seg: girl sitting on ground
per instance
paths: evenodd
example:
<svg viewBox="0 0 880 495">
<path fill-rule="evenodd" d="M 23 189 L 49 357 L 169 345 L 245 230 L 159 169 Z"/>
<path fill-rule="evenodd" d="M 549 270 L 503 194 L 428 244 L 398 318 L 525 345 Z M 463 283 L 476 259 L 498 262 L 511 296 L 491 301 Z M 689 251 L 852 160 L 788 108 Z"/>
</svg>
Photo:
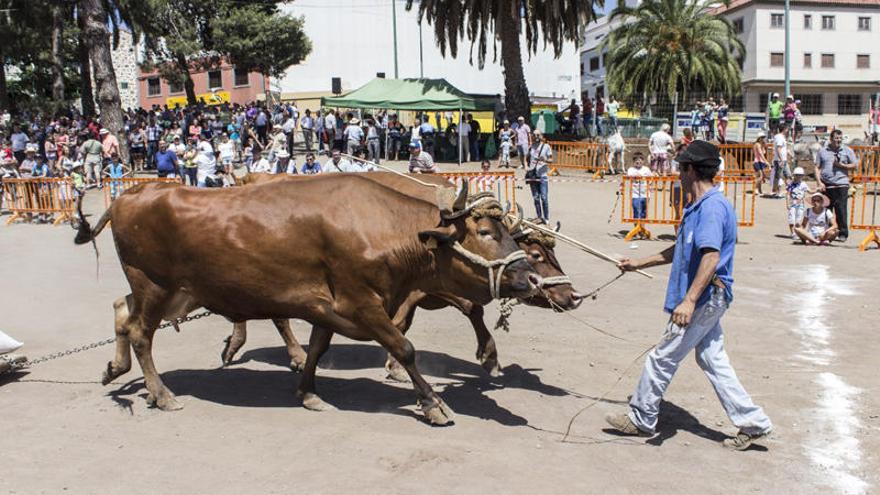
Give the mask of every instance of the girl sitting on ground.
<svg viewBox="0 0 880 495">
<path fill-rule="evenodd" d="M 835 216 L 827 207 L 830 205 L 830 199 L 822 193 L 817 192 L 811 195 L 811 203 L 812 207 L 806 211 L 801 227 L 795 229 L 796 235 L 802 240 L 804 244 L 819 245 L 830 245 L 831 240 L 836 239 L 839 231 Z"/>
</svg>

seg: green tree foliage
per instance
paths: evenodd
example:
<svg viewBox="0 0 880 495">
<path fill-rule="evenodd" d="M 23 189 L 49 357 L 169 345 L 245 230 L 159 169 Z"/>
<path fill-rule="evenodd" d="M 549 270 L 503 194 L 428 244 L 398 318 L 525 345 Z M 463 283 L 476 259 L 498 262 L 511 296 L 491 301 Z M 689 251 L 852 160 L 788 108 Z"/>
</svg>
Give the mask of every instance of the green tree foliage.
<svg viewBox="0 0 880 495">
<path fill-rule="evenodd" d="M 305 34 L 303 27 L 304 21 L 300 18 L 275 14 L 267 15 L 262 8 L 255 6 L 247 6 L 235 9 L 233 15 L 222 16 L 213 21 L 212 28 L 213 48 L 224 55 L 237 67 L 245 70 L 258 72 L 271 77 L 281 77 L 289 66 L 299 64 L 311 51 L 311 42 Z"/>
<path fill-rule="evenodd" d="M 530 114 L 529 94 L 523 72 L 521 52 L 521 40 L 523 31 L 528 54 L 533 54 L 539 49 L 552 48 L 557 57 L 561 55 L 565 42 L 578 42 L 581 28 L 596 19 L 597 13 L 594 7 L 603 5 L 603 0 L 420 0 L 419 5 L 419 19 L 426 19 L 434 28 L 435 38 L 442 54 L 446 54 L 447 48 L 452 57 L 457 57 L 459 40 L 466 37 L 470 42 L 470 60 L 473 64 L 475 49 L 478 67 L 483 68 L 490 43 L 493 51 L 493 60 L 497 60 L 499 43 L 501 50 L 501 62 L 504 67 L 506 104 L 509 117 Z M 415 1 L 407 0 L 406 8 L 411 9 Z"/>
<path fill-rule="evenodd" d="M 684 0 L 645 1 L 633 9 L 622 4 L 611 13 L 611 19 L 621 19 L 623 23 L 608 35 L 602 46 L 608 49 L 606 78 L 610 92 L 616 95 L 666 94 L 672 99 L 677 91 L 685 95 L 692 91 L 719 92 L 731 95 L 738 94 L 740 90 L 741 61 L 745 53 L 745 47 L 735 34 L 732 24 L 725 18 L 712 15 L 708 2 Z"/>
</svg>

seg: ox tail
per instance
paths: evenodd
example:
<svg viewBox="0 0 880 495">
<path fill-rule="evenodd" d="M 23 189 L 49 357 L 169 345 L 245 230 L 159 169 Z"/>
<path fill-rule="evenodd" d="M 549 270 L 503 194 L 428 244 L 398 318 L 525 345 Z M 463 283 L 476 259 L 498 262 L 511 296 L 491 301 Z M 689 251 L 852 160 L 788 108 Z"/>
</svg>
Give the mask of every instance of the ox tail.
<svg viewBox="0 0 880 495">
<path fill-rule="evenodd" d="M 77 207 L 78 222 L 77 233 L 74 240 L 75 245 L 80 245 L 91 241 L 96 257 L 96 277 L 99 277 L 99 253 L 95 239 L 103 230 L 110 221 L 111 213 L 111 208 L 108 208 L 100 218 L 96 226 L 92 228 L 82 212 L 82 200 L 84 195 L 80 195 L 77 199 Z"/>
</svg>

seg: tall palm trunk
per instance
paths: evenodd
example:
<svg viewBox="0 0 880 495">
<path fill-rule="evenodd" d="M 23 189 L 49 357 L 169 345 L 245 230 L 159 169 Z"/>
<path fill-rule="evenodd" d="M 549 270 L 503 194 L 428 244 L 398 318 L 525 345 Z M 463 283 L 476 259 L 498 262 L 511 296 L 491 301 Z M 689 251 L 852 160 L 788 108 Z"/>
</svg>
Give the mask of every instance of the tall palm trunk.
<svg viewBox="0 0 880 495">
<path fill-rule="evenodd" d="M 2 46 L 0 46 L 0 110 L 9 110 L 9 101 L 8 94 L 7 81 L 5 67 L 5 55 Z"/>
<path fill-rule="evenodd" d="M 109 34 L 107 28 L 108 12 L 105 10 L 103 0 L 80 0 L 79 4 L 84 18 L 84 30 L 82 37 L 88 47 L 94 73 L 101 124 L 112 132 L 119 139 L 119 152 L 123 163 L 129 163 L 128 149 L 126 136 L 123 130 L 123 113 L 115 73 L 112 62 Z"/>
<path fill-rule="evenodd" d="M 80 70 L 80 96 L 82 111 L 83 115 L 90 117 L 95 116 L 96 112 L 92 86 L 91 65 L 89 57 L 89 49 L 85 41 L 81 37 L 78 41 L 77 53 Z M 84 17 L 81 10 L 77 14 L 77 22 L 80 33 L 85 33 L 85 28 Z"/>
<path fill-rule="evenodd" d="M 51 40 L 52 74 L 53 78 L 52 87 L 52 98 L 57 103 L 62 102 L 65 98 L 65 88 L 63 76 L 63 63 L 61 53 L 61 49 L 63 24 L 61 6 L 55 3 L 52 7 L 52 29 Z"/>
<path fill-rule="evenodd" d="M 192 107 L 198 103 L 196 97 L 194 86 L 194 82 L 190 73 L 188 61 L 183 53 L 176 53 L 175 55 L 178 68 L 184 78 L 184 87 L 187 99 L 187 104 Z"/>
<path fill-rule="evenodd" d="M 528 88 L 525 81 L 522 63 L 520 31 L 521 33 L 521 21 L 519 9 L 519 2 L 509 2 L 509 6 L 503 9 L 499 20 L 501 40 L 501 51 L 505 85 L 505 103 L 507 117 L 512 120 L 520 116 L 526 117 L 526 122 L 530 122 L 531 109 Z"/>
</svg>

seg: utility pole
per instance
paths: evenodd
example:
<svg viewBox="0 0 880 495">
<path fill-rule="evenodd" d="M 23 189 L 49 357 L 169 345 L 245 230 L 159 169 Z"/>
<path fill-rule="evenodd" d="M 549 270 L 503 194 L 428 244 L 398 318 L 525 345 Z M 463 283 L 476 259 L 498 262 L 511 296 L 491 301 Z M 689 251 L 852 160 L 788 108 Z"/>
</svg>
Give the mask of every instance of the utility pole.
<svg viewBox="0 0 880 495">
<path fill-rule="evenodd" d="M 420 66 L 420 78 L 424 78 L 423 52 L 422 31 L 422 23 L 420 18 L 418 23 L 419 29 L 419 44 Z"/>
<path fill-rule="evenodd" d="M 783 97 L 786 98 L 791 93 L 790 68 L 790 32 L 790 0 L 785 0 L 784 8 L 785 36 L 784 68 L 785 76 L 784 89 L 784 93 Z"/>
<path fill-rule="evenodd" d="M 397 37 L 396 10 L 396 0 L 392 0 L 392 12 L 393 34 L 393 41 L 394 69 L 394 73 L 395 79 L 399 79 L 398 68 L 398 60 Z"/>
</svg>

